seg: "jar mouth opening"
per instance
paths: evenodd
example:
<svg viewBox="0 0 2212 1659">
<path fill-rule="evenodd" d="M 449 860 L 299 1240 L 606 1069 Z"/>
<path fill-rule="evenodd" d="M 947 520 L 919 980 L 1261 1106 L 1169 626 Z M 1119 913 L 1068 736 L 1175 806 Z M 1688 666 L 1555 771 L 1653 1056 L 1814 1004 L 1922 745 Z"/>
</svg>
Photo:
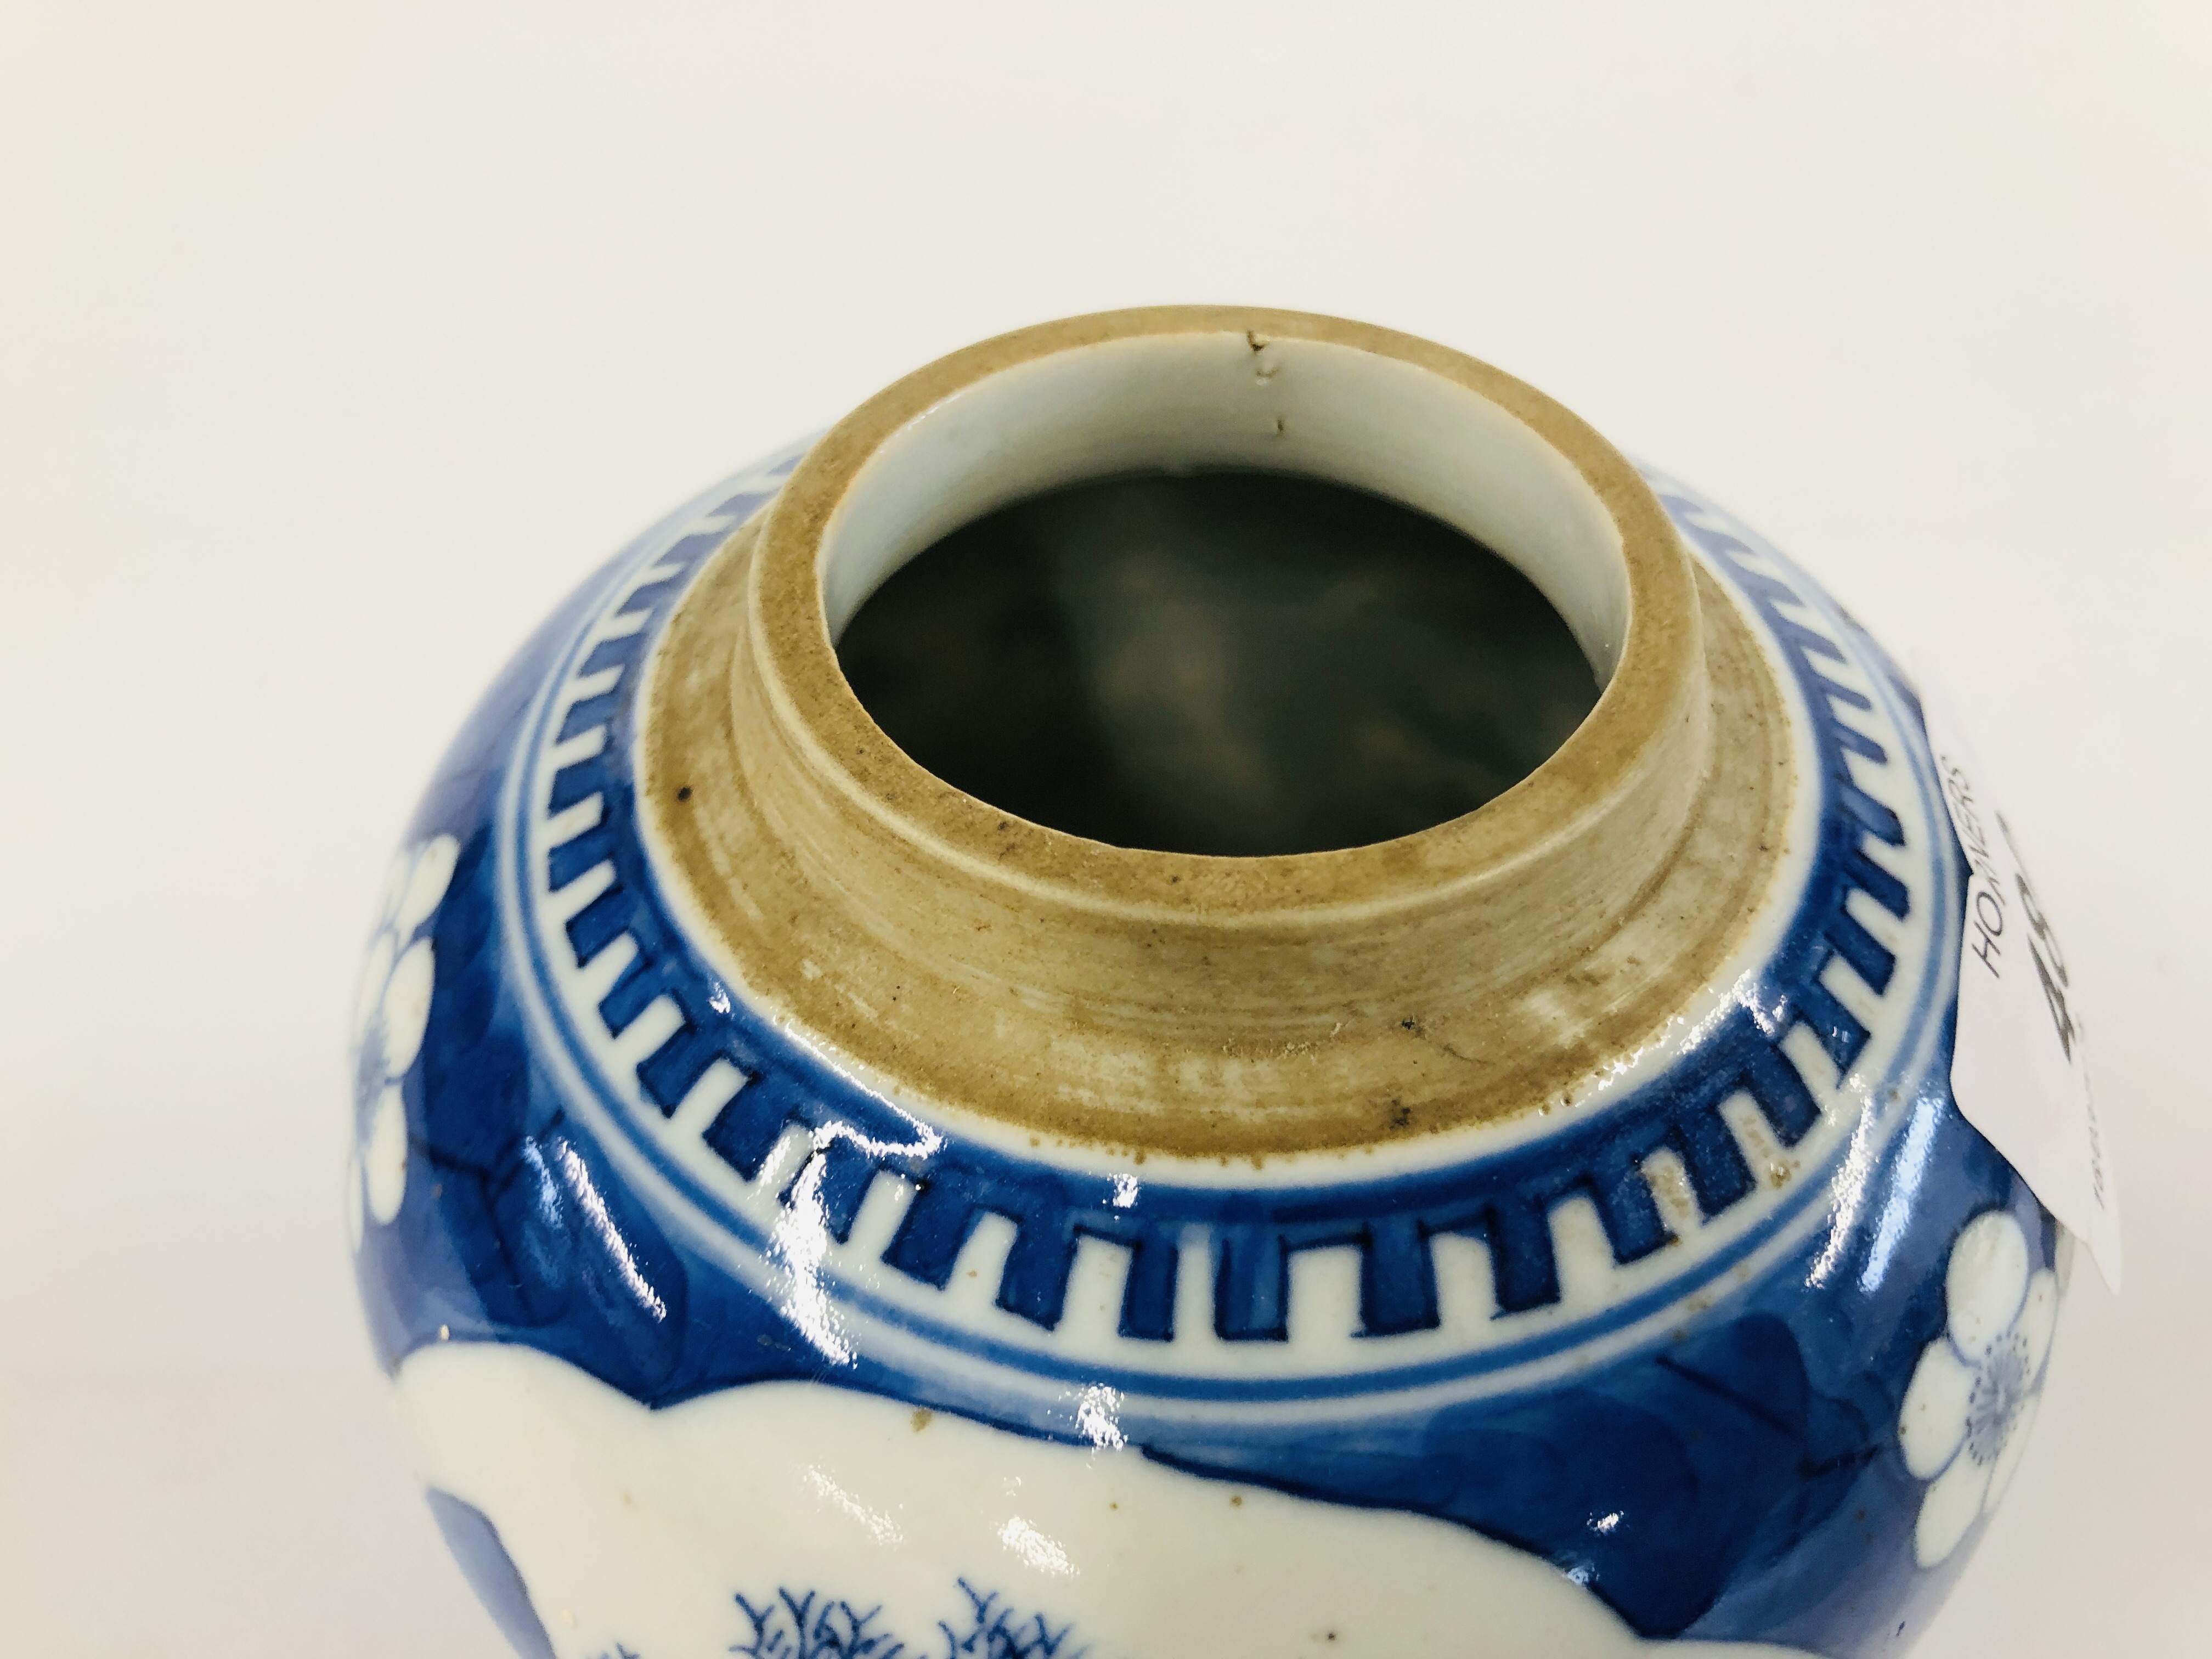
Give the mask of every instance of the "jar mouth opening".
<svg viewBox="0 0 2212 1659">
<path fill-rule="evenodd" d="M 1042 882 L 1067 902 L 1119 909 L 1153 903 L 1169 884 L 1178 913 L 1196 906 L 1248 918 L 1326 907 L 1427 902 L 1443 886 L 1495 878 L 1602 817 L 1620 823 L 1623 792 L 1663 794 L 1639 836 L 1651 847 L 1672 844 L 1704 757 L 1703 682 L 1698 601 L 1686 556 L 1652 493 L 1622 456 L 1571 412 L 1508 374 L 1431 342 L 1345 319 L 1243 307 L 1170 307 L 1064 319 L 981 343 L 921 369 L 864 403 L 815 444 L 763 518 L 751 562 L 749 672 L 774 689 L 767 702 L 803 769 L 907 842 L 1012 879 Z M 869 715 L 840 669 L 835 640 L 890 574 L 949 532 L 1002 505 L 1086 478 L 1215 468 L 1267 470 L 1357 489 L 1425 514 L 1488 546 L 1526 575 L 1571 631 L 1601 690 L 1589 715 L 1534 771 L 1473 811 L 1394 839 L 1321 851 L 1225 858 L 1111 845 L 1028 822 L 945 783 L 904 753 Z"/>
</svg>

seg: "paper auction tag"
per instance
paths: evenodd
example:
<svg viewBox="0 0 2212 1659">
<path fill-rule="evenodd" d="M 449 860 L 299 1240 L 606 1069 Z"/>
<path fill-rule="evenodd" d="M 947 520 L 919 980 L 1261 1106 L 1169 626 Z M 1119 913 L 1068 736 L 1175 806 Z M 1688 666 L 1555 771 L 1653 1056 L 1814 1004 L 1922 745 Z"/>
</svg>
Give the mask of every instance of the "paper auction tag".
<svg viewBox="0 0 2212 1659">
<path fill-rule="evenodd" d="M 1991 791 L 1986 768 L 1971 745 L 1948 696 L 1921 664 L 1914 665 L 1923 714 L 1950 819 L 1972 872 L 1967 890 L 1952 1085 L 1959 1109 L 2024 1177 L 2045 1206 L 2087 1245 L 2108 1285 L 2117 1292 L 2122 1274 L 2118 1202 L 2112 1164 L 2093 1103 L 2066 958 Z"/>
</svg>

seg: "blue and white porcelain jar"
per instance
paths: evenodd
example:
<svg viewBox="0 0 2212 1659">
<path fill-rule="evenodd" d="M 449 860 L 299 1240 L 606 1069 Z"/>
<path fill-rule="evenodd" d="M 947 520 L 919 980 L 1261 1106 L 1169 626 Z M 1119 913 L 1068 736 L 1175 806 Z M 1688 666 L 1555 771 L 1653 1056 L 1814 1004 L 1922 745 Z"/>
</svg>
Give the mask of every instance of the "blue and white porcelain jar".
<svg viewBox="0 0 2212 1659">
<path fill-rule="evenodd" d="M 1498 371 L 1427 343 L 1334 319 L 1176 307 L 1075 319 L 984 343 L 899 382 L 821 438 L 720 484 L 634 543 L 526 645 L 441 764 L 393 871 L 360 1004 L 351 1213 L 367 1313 L 441 1524 L 520 1652 L 568 1658 L 1246 1659 L 1900 1650 L 1914 1639 L 2006 1487 L 2035 1406 L 2063 1273 L 2059 1230 L 1949 1094 L 1964 878 L 1912 690 L 1877 646 L 1785 558 L 1684 484 L 1635 469 L 1570 413 Z M 1539 591 L 1587 661 L 1594 706 L 1542 763 L 1474 811 L 1373 843 L 1249 857 L 1112 844 L 1039 823 L 945 783 L 886 736 L 841 671 L 837 640 L 892 573 L 963 525 L 1085 480 L 1226 471 L 1313 479 L 1404 505 L 1493 550 Z"/>
</svg>

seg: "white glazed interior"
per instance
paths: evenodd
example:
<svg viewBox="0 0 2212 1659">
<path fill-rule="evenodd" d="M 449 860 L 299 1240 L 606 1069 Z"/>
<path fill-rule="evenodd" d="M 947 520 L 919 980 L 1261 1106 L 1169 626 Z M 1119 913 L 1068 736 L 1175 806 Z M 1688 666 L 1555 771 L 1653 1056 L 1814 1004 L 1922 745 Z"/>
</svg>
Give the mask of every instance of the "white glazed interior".
<svg viewBox="0 0 2212 1659">
<path fill-rule="evenodd" d="M 1102 342 L 1023 362 L 968 386 L 890 435 L 860 465 L 823 532 L 820 568 L 826 619 L 833 640 L 889 575 L 942 537 L 997 508 L 1076 482 L 1123 474 L 1232 468 L 1297 474 L 1360 489 L 1425 513 L 1477 539 L 1522 569 L 1565 619 L 1602 687 L 1619 661 L 1630 611 L 1628 572 L 1617 524 L 1587 481 L 1553 445 L 1493 401 L 1418 364 L 1327 341 L 1221 332 L 1176 333 Z"/>
</svg>

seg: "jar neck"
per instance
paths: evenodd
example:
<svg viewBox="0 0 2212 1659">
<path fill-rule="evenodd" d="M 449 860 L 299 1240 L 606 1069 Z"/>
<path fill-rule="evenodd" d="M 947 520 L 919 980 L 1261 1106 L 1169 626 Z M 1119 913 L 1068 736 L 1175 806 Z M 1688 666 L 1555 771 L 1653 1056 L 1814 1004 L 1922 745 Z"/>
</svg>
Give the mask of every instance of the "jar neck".
<svg viewBox="0 0 2212 1659">
<path fill-rule="evenodd" d="M 1510 1115 L 1541 1102 L 1656 1019 L 1740 931 L 1746 870 L 1721 871 L 1711 848 L 1787 804 L 1766 755 L 1780 722 L 1772 681 L 1735 617 L 1701 581 L 1653 495 L 1620 454 L 1568 411 L 1499 371 L 1425 342 L 1339 319 L 1241 308 L 1176 307 L 1071 319 L 988 341 L 929 366 L 864 404 L 812 448 L 772 506 L 720 553 L 680 609 L 659 654 L 643 749 L 647 817 L 737 981 L 893 1087 L 1042 1133 L 1189 1155 L 1284 1155 Z M 924 771 L 878 728 L 839 672 L 834 638 L 878 585 L 940 536 L 995 507 L 1085 477 L 1226 465 L 1304 475 L 1384 495 L 1462 530 L 1521 568 L 1562 614 L 1604 688 L 1583 725 L 1529 777 L 1464 817 L 1376 845 L 1275 858 L 1218 858 L 1109 846 L 1016 818 Z M 1572 976 L 1618 957 L 1612 981 L 1591 996 L 1568 994 Z"/>
</svg>

